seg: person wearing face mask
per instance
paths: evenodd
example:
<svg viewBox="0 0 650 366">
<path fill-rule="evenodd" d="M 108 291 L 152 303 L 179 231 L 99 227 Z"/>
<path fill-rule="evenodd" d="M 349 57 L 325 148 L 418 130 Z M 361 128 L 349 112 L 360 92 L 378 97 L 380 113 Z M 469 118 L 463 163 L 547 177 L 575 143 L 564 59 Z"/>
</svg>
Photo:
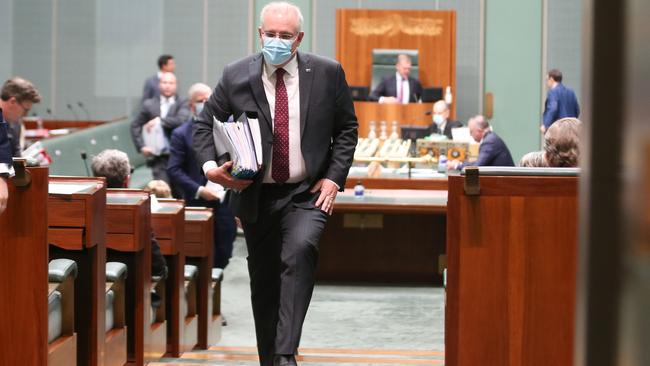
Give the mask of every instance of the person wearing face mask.
<svg viewBox="0 0 650 366">
<path fill-rule="evenodd" d="M 213 267 L 224 269 L 232 255 L 233 245 L 236 235 L 236 225 L 234 216 L 229 206 L 224 202 L 226 193 L 222 185 L 214 184 L 209 184 L 205 176 L 201 173 L 193 147 L 193 139 L 192 132 L 196 117 L 203 111 L 204 105 L 212 93 L 210 87 L 201 83 L 196 83 L 190 87 L 188 94 L 189 98 L 189 104 L 192 116 L 188 121 L 173 131 L 170 141 L 170 157 L 167 171 L 173 187 L 181 192 L 187 206 L 209 207 L 213 209 L 214 236 Z"/>
<path fill-rule="evenodd" d="M 350 91 L 341 65 L 334 60 L 297 50 L 304 36 L 302 29 L 303 19 L 299 8 L 286 2 L 271 2 L 262 9 L 258 31 L 262 52 L 234 62 L 224 68 L 222 77 L 194 125 L 194 146 L 197 157 L 207 178 L 230 189 L 229 201 L 235 215 L 241 220 L 247 244 L 252 303 L 260 365 L 296 366 L 295 355 L 300 342 L 302 328 L 313 290 L 319 240 L 329 216 L 332 212 L 337 192 L 343 190 L 349 169 L 352 163 L 358 135 L 358 124 Z M 230 175 L 231 161 L 218 164 L 213 136 L 213 117 L 222 122 L 231 116 L 237 119 L 243 113 L 258 117 L 262 143 L 262 170 L 251 180 L 239 180 Z"/>
<path fill-rule="evenodd" d="M 444 100 L 440 100 L 433 104 L 432 112 L 432 116 L 433 122 L 430 127 L 430 133 L 443 134 L 449 139 L 452 139 L 452 129 L 454 128 L 463 127 L 462 123 L 458 121 L 448 120 L 450 112 L 448 106 Z"/>
</svg>

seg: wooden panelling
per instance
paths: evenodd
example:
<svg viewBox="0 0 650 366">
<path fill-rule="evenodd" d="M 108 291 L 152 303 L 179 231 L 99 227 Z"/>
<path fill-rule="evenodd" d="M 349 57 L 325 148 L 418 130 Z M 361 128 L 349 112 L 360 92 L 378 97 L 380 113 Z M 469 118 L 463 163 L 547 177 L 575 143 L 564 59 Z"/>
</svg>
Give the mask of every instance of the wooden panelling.
<svg viewBox="0 0 650 366">
<path fill-rule="evenodd" d="M 61 337 L 52 342 L 48 347 L 41 347 L 48 349 L 47 364 L 48 366 L 52 365 L 73 366 L 77 365 L 77 358 L 76 351 L 77 337 L 75 333 L 73 336 Z M 22 357 L 27 354 L 18 354 Z M 12 352 L 16 352 L 15 348 Z M 30 350 L 32 353 L 34 350 Z"/>
<path fill-rule="evenodd" d="M 398 132 L 401 137 L 401 125 L 407 125 L 428 126 L 432 124 L 432 117 L 424 113 L 431 112 L 433 103 L 390 104 L 371 102 L 354 101 L 354 106 L 359 125 L 358 131 L 360 137 L 367 137 L 370 130 L 369 126 L 371 121 L 376 122 L 376 132 L 379 137 L 380 130 L 380 122 L 385 120 L 387 134 L 390 135 L 393 121 L 398 121 Z"/>
<path fill-rule="evenodd" d="M 57 227 L 67 226 L 76 227 L 83 227 L 85 224 L 85 217 L 86 219 L 85 211 L 86 209 L 84 200 L 72 200 L 66 197 L 57 196 L 51 195 L 48 204 L 48 209 L 49 225 Z"/>
<path fill-rule="evenodd" d="M 162 255 L 174 255 L 178 253 L 174 244 L 171 239 L 167 239 L 157 238 L 161 251 Z"/>
<path fill-rule="evenodd" d="M 113 329 L 106 334 L 106 342 L 104 362 L 104 366 L 123 366 L 127 361 L 127 349 L 126 345 L 127 341 L 127 334 L 126 327 L 123 328 Z"/>
<path fill-rule="evenodd" d="M 51 244 L 64 249 L 71 250 L 82 250 L 84 242 L 84 228 L 62 228 L 50 227 L 48 230 L 48 242 Z"/>
<path fill-rule="evenodd" d="M 0 316 L 2 325 L 0 327 L 0 365 L 43 365 L 47 364 L 48 320 L 48 258 L 47 235 L 47 211 L 46 206 L 48 191 L 47 184 L 48 168 L 29 168 L 32 180 L 28 187 L 15 187 L 13 178 L 7 180 L 8 192 L 8 200 L 6 209 L 0 216 L 0 298 Z"/>
<path fill-rule="evenodd" d="M 372 50 L 377 48 L 390 49 L 417 49 L 419 53 L 419 78 L 423 87 L 450 86 L 455 94 L 456 64 L 455 56 L 456 40 L 456 15 L 454 11 L 408 10 L 336 9 L 336 58 L 342 64 L 349 85 L 371 86 Z M 452 105 L 452 116 L 455 115 L 455 105 Z"/>
<path fill-rule="evenodd" d="M 134 252 L 142 249 L 137 247 L 143 243 L 137 242 L 133 234 L 107 233 L 107 248 L 120 251 L 127 252 Z"/>
<path fill-rule="evenodd" d="M 454 366 L 483 364 L 506 365 L 572 365 L 573 347 L 577 247 L 577 177 L 480 177 L 480 196 L 465 196 L 463 189 L 463 176 L 449 177 L 448 232 L 447 250 L 448 256 L 448 275 L 446 321 L 446 364 Z"/>
<path fill-rule="evenodd" d="M 132 234 L 135 230 L 135 222 L 133 219 L 133 215 L 132 209 L 118 209 L 117 208 L 113 209 L 107 210 L 106 217 L 107 232 L 111 233 Z"/>
</svg>

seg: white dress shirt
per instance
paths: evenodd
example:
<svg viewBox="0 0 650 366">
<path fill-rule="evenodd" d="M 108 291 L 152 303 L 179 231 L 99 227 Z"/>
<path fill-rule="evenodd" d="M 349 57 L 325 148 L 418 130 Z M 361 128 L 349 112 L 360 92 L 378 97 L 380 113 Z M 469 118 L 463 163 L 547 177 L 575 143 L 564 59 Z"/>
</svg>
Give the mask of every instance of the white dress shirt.
<svg viewBox="0 0 650 366">
<path fill-rule="evenodd" d="M 396 85 L 397 89 L 396 90 L 397 94 L 399 94 L 400 87 L 400 83 L 403 83 L 403 86 L 401 98 L 402 99 L 397 102 L 404 104 L 408 104 L 410 99 L 410 86 L 408 80 L 408 78 L 404 79 L 399 73 L 400 72 L 396 72 Z"/>
<path fill-rule="evenodd" d="M 289 178 L 286 183 L 295 183 L 304 180 L 307 176 L 306 166 L 301 149 L 300 122 L 300 106 L 299 77 L 297 57 L 295 56 L 282 68 L 285 70 L 284 79 L 288 99 L 289 115 Z M 276 67 L 265 62 L 262 74 L 262 80 L 266 97 L 269 105 L 273 126 L 275 126 L 275 109 Z M 263 183 L 274 183 L 272 176 L 272 159 L 269 159 L 270 163 L 264 172 Z"/>
<path fill-rule="evenodd" d="M 172 96 L 168 98 L 161 95 L 160 98 L 160 117 L 164 119 L 167 115 L 171 106 L 175 103 L 175 96 Z"/>
</svg>

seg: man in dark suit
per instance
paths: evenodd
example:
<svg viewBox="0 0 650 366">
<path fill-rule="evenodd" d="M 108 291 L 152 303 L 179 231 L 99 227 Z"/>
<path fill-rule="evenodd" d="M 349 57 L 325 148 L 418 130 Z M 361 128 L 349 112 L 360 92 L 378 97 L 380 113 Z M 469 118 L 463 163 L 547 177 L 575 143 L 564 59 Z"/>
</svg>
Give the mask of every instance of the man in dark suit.
<svg viewBox="0 0 650 366">
<path fill-rule="evenodd" d="M 0 109 L 0 214 L 2 214 L 6 208 L 8 199 L 8 194 L 7 179 L 14 175 L 13 168 L 11 146 L 7 133 L 8 124 L 3 119 L 2 109 Z"/>
<path fill-rule="evenodd" d="M 398 103 L 403 104 L 417 102 L 422 93 L 422 86 L 418 79 L 413 78 L 409 76 L 412 65 L 410 57 L 404 54 L 400 54 L 397 59 L 396 68 L 396 73 L 390 76 L 384 78 L 371 94 L 368 99 L 378 101 L 381 103 Z"/>
<path fill-rule="evenodd" d="M 193 147 L 193 139 L 192 135 L 195 116 L 202 112 L 204 104 L 212 93 L 210 87 L 204 84 L 198 83 L 191 86 L 189 92 L 189 105 L 193 116 L 185 123 L 173 131 L 170 143 L 170 158 L 167 171 L 173 186 L 180 191 L 188 206 L 196 206 L 209 207 L 213 209 L 214 236 L 213 267 L 224 269 L 232 255 L 233 245 L 237 229 L 235 219 L 231 209 L 224 203 L 225 193 L 223 187 L 216 184 L 208 184 L 207 180 L 200 170 Z"/>
<path fill-rule="evenodd" d="M 338 191 L 343 189 L 353 157 L 358 135 L 358 125 L 351 96 L 342 67 L 336 61 L 296 50 L 304 36 L 301 11 L 292 4 L 274 2 L 264 7 L 261 13 L 262 22 L 258 30 L 263 52 L 238 60 L 225 67 L 220 81 L 195 125 L 194 144 L 198 159 L 208 179 L 231 189 L 229 199 L 235 215 L 242 220 L 249 255 L 248 260 L 258 351 L 262 365 L 296 365 L 295 354 L 299 345 L 303 324 L 312 294 L 318 251 L 318 243 Z M 218 163 L 213 137 L 213 117 L 223 122 L 232 115 L 236 118 L 245 112 L 259 119 L 262 140 L 263 170 L 251 180 L 238 180 L 228 174 L 233 162 Z"/>
<path fill-rule="evenodd" d="M 131 124 L 131 132 L 133 140 L 137 150 L 141 152 L 147 159 L 147 165 L 152 169 L 154 179 L 158 179 L 163 180 L 169 184 L 170 182 L 166 171 L 169 155 L 168 140 L 171 136 L 171 132 L 189 119 L 191 114 L 186 100 L 176 95 L 177 85 L 175 76 L 171 73 L 163 73 L 160 80 L 160 96 L 148 99 L 142 105 L 139 113 L 135 119 Z M 158 125 L 162 126 L 165 136 L 165 146 L 158 151 L 154 150 L 152 146 L 146 146 L 143 137 L 143 130 L 150 132 Z"/>
<path fill-rule="evenodd" d="M 449 120 L 450 111 L 447 104 L 444 100 L 440 100 L 433 104 L 432 112 L 432 116 L 433 122 L 430 127 L 430 133 L 443 134 L 449 139 L 452 139 L 452 129 L 454 128 L 463 127 L 462 123 L 458 121 Z"/>
<path fill-rule="evenodd" d="M 41 97 L 38 91 L 30 81 L 20 77 L 13 77 L 5 82 L 0 90 L 0 107 L 4 112 L 4 118 L 7 123 L 7 134 L 10 144 L 13 157 L 21 157 L 20 137 L 22 126 L 22 118 L 26 116 L 33 105 L 41 101 Z"/>
<path fill-rule="evenodd" d="M 145 80 L 141 102 L 141 104 L 148 99 L 157 97 L 160 95 L 159 84 L 161 75 L 166 72 L 174 73 L 175 69 L 175 61 L 171 55 L 165 54 L 158 57 L 157 63 L 159 70 L 156 74 Z"/>
<path fill-rule="evenodd" d="M 562 72 L 556 69 L 551 69 L 547 76 L 547 87 L 549 88 L 545 104 L 545 109 L 543 115 L 543 123 L 540 129 L 543 133 L 556 121 L 560 119 L 569 117 L 578 118 L 580 111 L 576 96 L 573 90 L 562 85 Z"/>
<path fill-rule="evenodd" d="M 469 162 L 462 164 L 458 161 L 454 160 L 448 163 L 448 169 L 461 169 L 465 166 L 515 166 L 510 152 L 503 140 L 497 134 L 491 130 L 489 122 L 481 114 L 469 119 L 468 126 L 470 134 L 475 141 L 480 143 L 479 150 L 479 155 L 477 160 L 473 162 Z"/>
</svg>

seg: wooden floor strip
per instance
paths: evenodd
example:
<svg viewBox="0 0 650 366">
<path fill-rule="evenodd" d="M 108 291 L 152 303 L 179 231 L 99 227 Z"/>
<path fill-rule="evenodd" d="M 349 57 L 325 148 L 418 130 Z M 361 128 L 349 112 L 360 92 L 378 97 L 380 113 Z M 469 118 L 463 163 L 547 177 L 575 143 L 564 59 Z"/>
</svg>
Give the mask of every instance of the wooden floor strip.
<svg viewBox="0 0 650 366">
<path fill-rule="evenodd" d="M 299 353 L 303 355 L 316 353 L 319 354 L 354 354 L 377 355 L 393 355 L 433 357 L 440 356 L 444 356 L 444 351 L 438 351 L 415 350 L 393 349 L 352 349 L 330 348 L 300 348 Z M 214 346 L 209 348 L 212 351 L 248 352 L 255 353 L 258 351 L 255 347 L 236 347 Z"/>
<path fill-rule="evenodd" d="M 412 365 L 440 365 L 444 364 L 444 360 L 424 359 L 402 358 L 372 357 L 362 357 L 313 356 L 301 355 L 296 358 L 299 362 L 310 363 L 310 362 L 327 363 L 354 363 L 377 364 Z M 185 353 L 180 360 L 195 360 L 218 361 L 257 361 L 257 355 L 237 354 L 211 353 Z"/>
</svg>

